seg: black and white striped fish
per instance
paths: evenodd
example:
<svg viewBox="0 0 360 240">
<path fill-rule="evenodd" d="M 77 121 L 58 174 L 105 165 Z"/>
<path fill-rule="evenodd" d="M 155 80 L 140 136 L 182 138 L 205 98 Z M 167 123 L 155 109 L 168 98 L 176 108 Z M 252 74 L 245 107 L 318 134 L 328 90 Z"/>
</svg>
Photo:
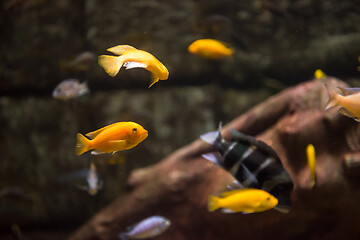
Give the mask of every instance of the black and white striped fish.
<svg viewBox="0 0 360 240">
<path fill-rule="evenodd" d="M 279 202 L 276 209 L 282 212 L 288 212 L 291 207 L 291 201 L 290 197 L 293 187 L 293 183 L 291 178 L 287 171 L 284 168 L 277 154 L 272 148 L 262 141 L 258 140 L 251 136 L 239 132 L 231 128 L 231 140 L 227 141 L 222 137 L 220 132 L 221 128 L 221 122 L 218 131 L 216 131 L 207 133 L 200 136 L 201 139 L 215 147 L 217 152 L 205 154 L 202 156 L 220 166 L 232 174 L 236 178 L 241 188 L 256 188 L 264 190 L 270 193 L 277 198 Z"/>
</svg>

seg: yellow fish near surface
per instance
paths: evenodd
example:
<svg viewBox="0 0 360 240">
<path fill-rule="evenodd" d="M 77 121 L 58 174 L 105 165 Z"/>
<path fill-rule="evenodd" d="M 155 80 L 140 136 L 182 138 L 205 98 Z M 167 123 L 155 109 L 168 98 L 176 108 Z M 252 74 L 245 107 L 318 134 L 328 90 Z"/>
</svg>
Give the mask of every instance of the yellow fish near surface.
<svg viewBox="0 0 360 240">
<path fill-rule="evenodd" d="M 334 89 L 329 89 L 327 85 L 325 84 L 326 87 L 328 91 L 329 96 L 329 100 L 326 106 L 325 105 L 325 110 L 327 110 L 336 106 L 340 106 L 341 108 L 337 111 L 340 113 L 346 116 L 350 117 L 359 122 L 360 122 L 360 88 L 344 88 L 338 87 L 338 88 L 341 92 L 341 94 L 337 93 Z"/>
<path fill-rule="evenodd" d="M 316 155 L 314 146 L 312 144 L 308 144 L 306 150 L 307 158 L 307 162 L 310 169 L 311 178 L 311 182 L 310 186 L 312 189 L 315 185 L 316 181 Z"/>
<path fill-rule="evenodd" d="M 188 51 L 193 54 L 198 55 L 205 58 L 212 59 L 219 59 L 231 56 L 233 55 L 234 51 L 233 49 L 228 47 L 223 43 L 217 40 L 213 39 L 199 39 L 190 44 L 188 48 Z"/>
<path fill-rule="evenodd" d="M 317 69 L 314 73 L 314 75 L 315 79 L 319 79 L 323 78 L 327 76 L 321 69 Z"/>
<path fill-rule="evenodd" d="M 119 56 L 102 55 L 98 57 L 98 64 L 103 67 L 107 74 L 113 77 L 117 74 L 123 65 L 126 69 L 139 68 L 144 68 L 150 72 L 151 72 L 151 83 L 149 88 L 154 84 L 160 80 L 164 80 L 168 79 L 169 73 L 166 67 L 157 59 L 151 54 L 145 51 L 139 50 L 129 45 L 119 45 L 106 50 Z"/>
<path fill-rule="evenodd" d="M 75 149 L 75 154 L 80 155 L 87 151 L 92 150 L 92 154 L 113 153 L 118 151 L 130 149 L 134 147 L 144 140 L 148 135 L 148 131 L 144 129 L 141 125 L 133 122 L 119 122 L 112 124 L 95 131 L 85 134 L 91 139 L 85 138 L 82 134 L 78 133 L 77 136 L 77 141 Z"/>
<path fill-rule="evenodd" d="M 222 198 L 210 195 L 208 199 L 208 211 L 214 211 L 219 208 L 223 208 L 223 211 L 229 213 L 236 212 L 249 213 L 260 212 L 268 210 L 274 208 L 278 204 L 278 200 L 273 196 L 269 193 L 263 190 L 257 189 L 241 189 L 239 190 L 235 190 L 227 192 L 221 194 Z"/>
</svg>

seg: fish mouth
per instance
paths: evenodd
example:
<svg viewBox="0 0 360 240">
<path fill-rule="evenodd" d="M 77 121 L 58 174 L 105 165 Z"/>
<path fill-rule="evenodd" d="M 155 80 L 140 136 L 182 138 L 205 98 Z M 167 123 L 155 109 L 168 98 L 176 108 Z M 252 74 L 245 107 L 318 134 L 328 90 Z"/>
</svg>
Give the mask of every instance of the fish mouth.
<svg viewBox="0 0 360 240">
<path fill-rule="evenodd" d="M 147 138 L 148 136 L 148 131 L 144 130 L 146 131 L 140 135 L 140 138 L 143 140 Z"/>
</svg>

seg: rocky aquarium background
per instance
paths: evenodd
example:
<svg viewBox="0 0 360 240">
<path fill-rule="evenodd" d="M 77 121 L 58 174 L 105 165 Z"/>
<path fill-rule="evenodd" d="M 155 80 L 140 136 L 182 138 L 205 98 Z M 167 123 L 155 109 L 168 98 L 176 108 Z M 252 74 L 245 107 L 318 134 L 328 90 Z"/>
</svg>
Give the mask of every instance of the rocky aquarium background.
<svg viewBox="0 0 360 240">
<path fill-rule="evenodd" d="M 201 134 L 215 129 L 220 121 L 226 123 L 283 89 L 313 78 L 314 71 L 319 68 L 329 75 L 335 76 L 354 86 L 359 86 L 358 57 L 360 53 L 360 1 L 316 0 L 289 1 L 282 0 L 210 1 L 140 0 L 128 1 L 64 0 L 60 1 L 38 0 L 6 0 L 1 2 L 0 27 L 1 40 L 0 75 L 0 150 L 1 154 L 0 189 L 22 188 L 23 194 L 0 196 L 0 222 L 1 238 L 11 239 L 11 226 L 16 223 L 25 235 L 32 239 L 63 239 L 102 208 L 126 191 L 126 179 L 132 170 L 152 165 L 182 146 L 197 139 Z M 149 137 L 137 147 L 124 153 L 125 164 L 108 165 L 104 159 L 96 159 L 104 182 L 104 189 L 94 197 L 77 189 L 76 184 L 85 184 L 84 180 L 60 183 L 56 179 L 64 174 L 87 168 L 92 157 L 89 153 L 78 157 L 73 154 L 76 132 L 85 133 L 117 121 L 136 121 L 149 130 Z M 107 48 L 120 44 L 128 44 L 152 53 L 169 68 L 170 76 L 167 81 L 161 81 L 148 90 L 150 78 L 148 71 L 140 69 L 128 71 L 123 70 L 114 78 L 109 77 L 93 59 L 85 69 L 75 69 L 68 67 L 68 63 L 81 52 L 90 51 L 97 56 L 106 53 Z M 194 56 L 187 52 L 187 46 L 198 38 L 215 38 L 229 43 L 237 50 L 232 58 L 221 61 L 211 61 Z M 88 81 L 91 94 L 81 99 L 65 102 L 51 98 L 51 94 L 56 85 L 66 78 L 76 78 Z"/>
</svg>

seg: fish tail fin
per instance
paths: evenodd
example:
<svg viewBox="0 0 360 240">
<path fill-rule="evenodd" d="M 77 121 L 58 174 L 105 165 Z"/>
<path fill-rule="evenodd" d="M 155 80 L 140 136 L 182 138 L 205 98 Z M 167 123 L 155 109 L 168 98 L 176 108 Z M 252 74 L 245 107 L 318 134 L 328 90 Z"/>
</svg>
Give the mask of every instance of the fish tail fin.
<svg viewBox="0 0 360 240">
<path fill-rule="evenodd" d="M 328 92 L 329 98 L 329 100 L 325 107 L 325 110 L 327 110 L 331 108 L 336 106 L 338 104 L 337 95 L 338 95 L 335 90 L 331 89 L 325 84 L 326 87 Z"/>
<path fill-rule="evenodd" d="M 210 212 L 214 211 L 219 208 L 220 208 L 220 200 L 222 200 L 218 197 L 211 195 L 209 195 L 208 200 L 208 211 Z"/>
<path fill-rule="evenodd" d="M 98 64 L 102 67 L 104 68 L 105 72 L 109 75 L 113 77 L 116 76 L 123 64 L 123 61 L 119 58 L 121 57 L 105 55 L 102 55 L 98 57 Z"/>
<path fill-rule="evenodd" d="M 82 134 L 78 133 L 77 135 L 77 139 L 76 143 L 75 152 L 76 155 L 80 155 L 92 149 L 91 148 L 90 140 L 83 136 Z"/>
</svg>

